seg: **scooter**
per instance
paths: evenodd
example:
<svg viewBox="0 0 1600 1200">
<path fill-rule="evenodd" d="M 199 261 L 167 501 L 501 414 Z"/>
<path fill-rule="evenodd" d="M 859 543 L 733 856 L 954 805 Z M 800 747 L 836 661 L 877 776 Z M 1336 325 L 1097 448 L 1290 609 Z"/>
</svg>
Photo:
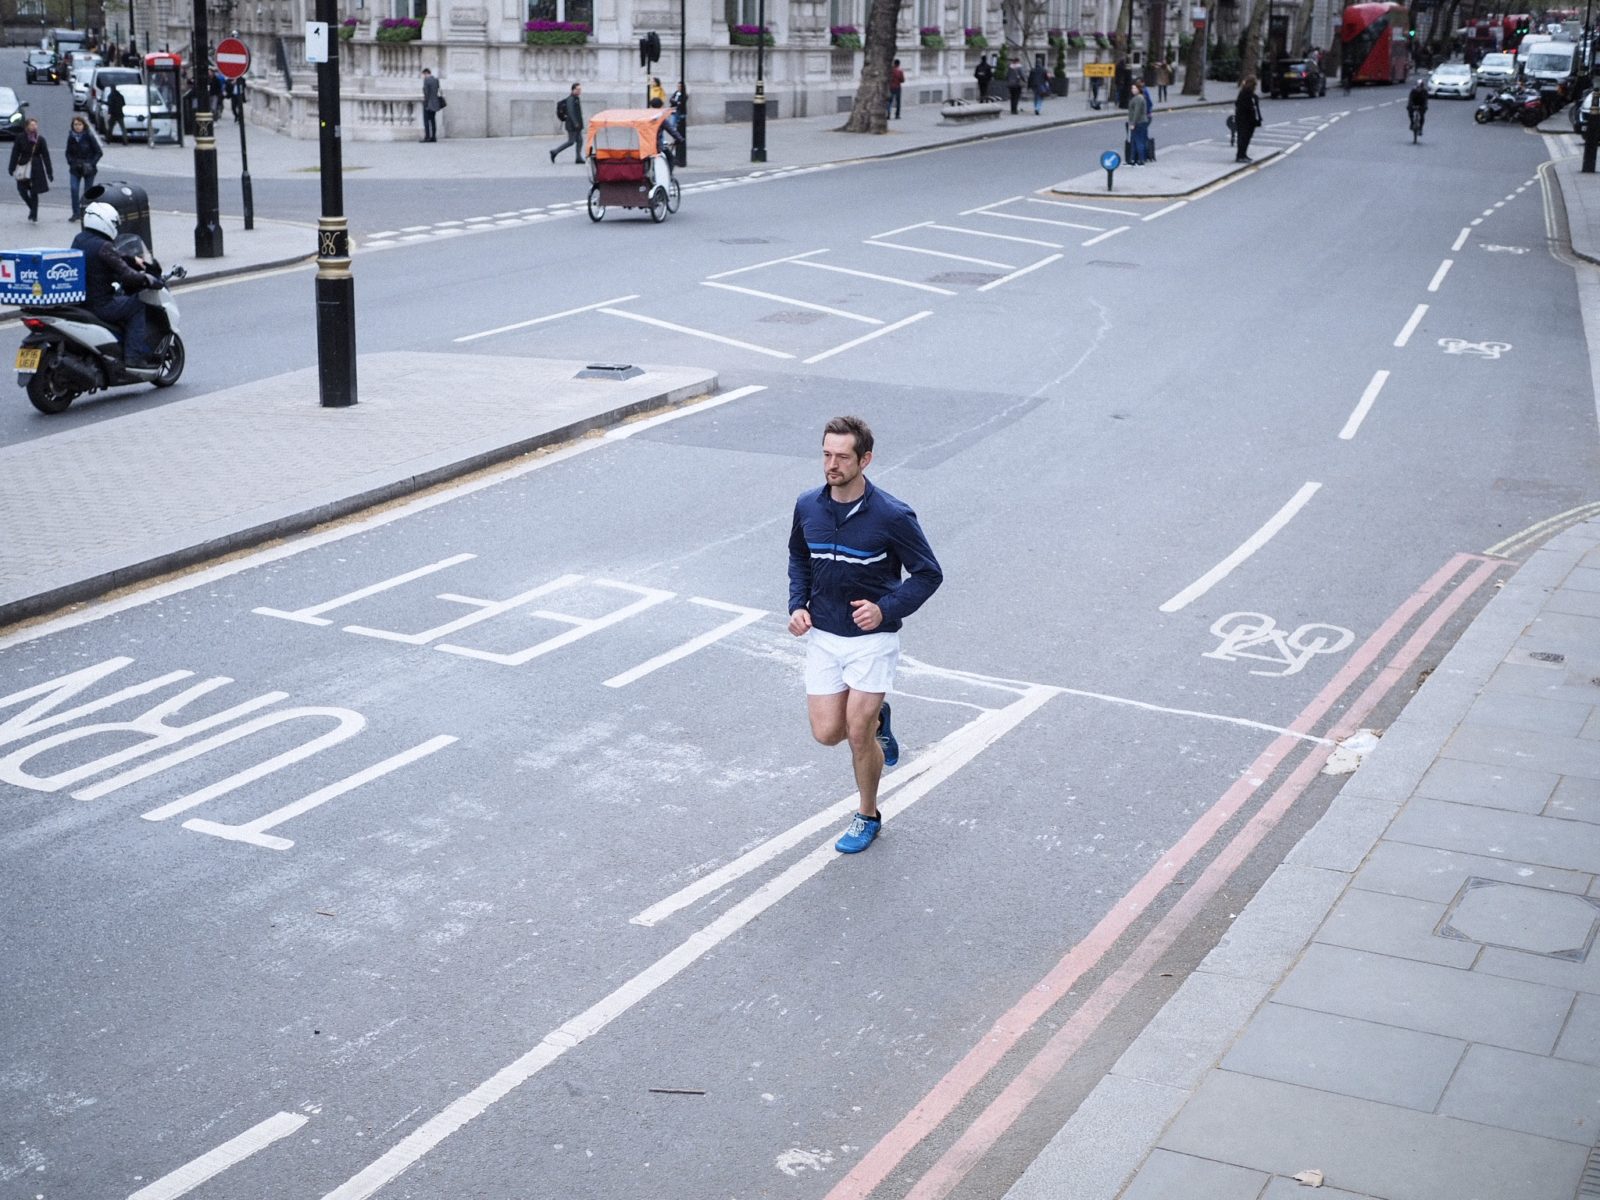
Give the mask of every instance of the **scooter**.
<svg viewBox="0 0 1600 1200">
<path fill-rule="evenodd" d="M 1537 89 L 1519 87 L 1490 94 L 1474 113 L 1476 123 L 1485 124 L 1501 118 L 1507 121 L 1518 121 L 1527 126 L 1537 125 L 1546 115 L 1543 101 Z"/>
<path fill-rule="evenodd" d="M 50 306 L 27 310 L 22 321 L 28 332 L 15 358 L 19 385 L 24 387 L 33 406 L 43 414 L 61 414 L 78 396 L 112 387 L 149 383 L 158 388 L 170 387 L 179 380 L 185 366 L 185 350 L 178 327 L 178 309 L 167 283 L 187 277 L 181 264 L 163 275 L 136 233 L 117 239 L 117 251 L 127 257 L 144 258 L 144 268 L 158 275 L 162 285 L 139 292 L 139 298 L 148 306 L 147 329 L 153 344 L 153 366 L 133 366 L 124 361 L 120 331 L 81 305 Z"/>
</svg>

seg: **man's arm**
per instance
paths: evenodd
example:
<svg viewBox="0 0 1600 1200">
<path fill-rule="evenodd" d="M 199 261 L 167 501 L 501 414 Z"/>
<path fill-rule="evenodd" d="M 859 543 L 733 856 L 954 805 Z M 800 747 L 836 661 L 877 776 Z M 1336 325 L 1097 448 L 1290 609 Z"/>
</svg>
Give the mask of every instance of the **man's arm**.
<svg viewBox="0 0 1600 1200">
<path fill-rule="evenodd" d="M 805 537 L 798 504 L 797 502 L 789 542 L 789 596 L 788 611 L 791 617 L 789 625 L 790 632 L 799 637 L 810 628 L 809 604 L 811 585 L 810 549 Z"/>
<path fill-rule="evenodd" d="M 943 581 L 942 570 L 934 555 L 913 511 L 907 508 L 892 525 L 889 541 L 908 573 L 908 578 L 878 599 L 877 604 L 886 620 L 901 620 L 917 611 L 937 589 Z"/>
</svg>

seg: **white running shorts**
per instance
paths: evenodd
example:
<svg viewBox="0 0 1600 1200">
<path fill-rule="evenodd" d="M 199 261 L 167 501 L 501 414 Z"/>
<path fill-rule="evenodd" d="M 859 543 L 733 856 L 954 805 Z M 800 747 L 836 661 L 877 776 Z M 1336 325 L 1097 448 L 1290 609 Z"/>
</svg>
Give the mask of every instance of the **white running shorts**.
<svg viewBox="0 0 1600 1200">
<path fill-rule="evenodd" d="M 881 632 L 845 637 L 814 628 L 807 633 L 806 690 L 808 695 L 831 695 L 850 690 L 872 693 L 887 693 L 891 691 L 900 651 L 899 632 Z"/>
</svg>

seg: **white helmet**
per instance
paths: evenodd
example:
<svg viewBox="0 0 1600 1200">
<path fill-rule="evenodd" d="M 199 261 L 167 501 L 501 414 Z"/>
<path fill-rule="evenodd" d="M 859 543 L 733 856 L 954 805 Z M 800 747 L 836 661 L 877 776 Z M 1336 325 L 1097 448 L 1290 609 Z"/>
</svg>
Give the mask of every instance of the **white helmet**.
<svg viewBox="0 0 1600 1200">
<path fill-rule="evenodd" d="M 111 203 L 99 201 L 90 204 L 84 209 L 83 224 L 85 228 L 101 233 L 115 241 L 120 227 L 121 214 Z"/>
</svg>

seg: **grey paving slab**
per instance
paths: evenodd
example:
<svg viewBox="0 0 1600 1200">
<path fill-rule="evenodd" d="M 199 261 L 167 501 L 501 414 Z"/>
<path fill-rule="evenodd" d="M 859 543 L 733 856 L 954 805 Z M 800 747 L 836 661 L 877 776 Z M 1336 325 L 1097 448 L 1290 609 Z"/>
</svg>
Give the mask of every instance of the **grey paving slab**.
<svg viewBox="0 0 1600 1200">
<path fill-rule="evenodd" d="M 1411 795 L 1434 761 L 1439 744 L 1455 728 L 1458 718 L 1452 716 L 1426 723 L 1416 721 L 1407 725 L 1404 736 L 1398 736 L 1399 729 L 1391 730 L 1361 765 L 1341 793 L 1399 803 Z"/>
<path fill-rule="evenodd" d="M 1591 898 L 1499 881 L 1470 879 L 1457 901 L 1452 904 L 1439 928 L 1446 937 L 1463 937 L 1481 945 L 1516 950 L 1527 954 L 1559 958 L 1566 962 L 1579 962 L 1586 956 L 1600 924 L 1600 909 Z"/>
<path fill-rule="evenodd" d="M 1276 870 L 1201 964 L 1202 971 L 1274 983 L 1288 970 L 1325 917 L 1348 882 L 1340 873 L 1285 863 Z"/>
<path fill-rule="evenodd" d="M 1442 751 L 1442 756 L 1503 765 L 1533 766 L 1563 774 L 1600 778 L 1600 745 L 1575 737 L 1467 723 L 1463 725 L 1452 735 Z"/>
<path fill-rule="evenodd" d="M 1434 1110 L 1468 1045 L 1460 1040 L 1270 1002 L 1257 1014 L 1220 1065 L 1227 1070 L 1429 1112 Z"/>
<path fill-rule="evenodd" d="M 1254 164 L 1242 164 L 1235 161 L 1235 149 L 1226 145 L 1200 143 L 1159 150 L 1157 161 L 1142 167 L 1123 166 L 1115 174 L 1113 189 L 1108 193 L 1106 186 L 1106 171 L 1098 168 L 1079 174 L 1053 185 L 1051 192 L 1072 196 L 1099 196 L 1179 197 L 1189 195 L 1231 176 L 1260 169 L 1281 151 L 1261 149 L 1254 156 Z"/>
<path fill-rule="evenodd" d="M 1591 872 L 1600 862 L 1600 830 L 1587 823 L 1497 810 L 1418 797 L 1406 804 L 1386 835 L 1387 839 L 1577 871 Z"/>
<path fill-rule="evenodd" d="M 1269 1183 L 1260 1200 L 1307 1200 L 1306 1186 L 1293 1178 L 1274 1177 Z M 1317 1200 L 1382 1200 L 1378 1198 L 1324 1185 L 1325 1186 L 1310 1194 Z"/>
<path fill-rule="evenodd" d="M 1187 1200 L 1258 1200 L 1269 1179 L 1264 1173 L 1199 1157 L 1157 1150 L 1151 1156 L 1122 1196 L 1120 1200 L 1169 1200 L 1176 1195 Z"/>
<path fill-rule="evenodd" d="M 1191 975 L 1122 1055 L 1113 1068 L 1114 1074 L 1186 1089 L 1196 1087 L 1207 1070 L 1223 1055 L 1271 989 L 1268 982 L 1200 971 Z"/>
<path fill-rule="evenodd" d="M 1591 713 L 1590 717 L 1580 731 L 1579 736 L 1588 739 L 1600 739 L 1600 708 L 1596 708 Z"/>
<path fill-rule="evenodd" d="M 1474 703 L 1467 719 L 1476 724 L 1535 731 L 1576 737 L 1594 712 L 1594 706 L 1556 699 L 1490 692 L 1484 694 Z"/>
<path fill-rule="evenodd" d="M 1316 942 L 1460 968 L 1469 967 L 1478 955 L 1478 945 L 1439 936 L 1434 931 L 1447 912 L 1446 905 L 1354 888 L 1346 892 L 1316 935 Z"/>
<path fill-rule="evenodd" d="M 1586 959 L 1576 962 L 1510 949 L 1486 946 L 1472 972 L 1574 991 L 1581 994 L 1600 995 L 1600 952 L 1591 949 Z"/>
<path fill-rule="evenodd" d="M 158 407 L 0 448 L 0 509 L 9 515 L 7 536 L 0 543 L 0 623 L 311 525 L 648 410 L 715 390 L 716 373 L 698 368 L 651 367 L 632 380 L 576 379 L 583 362 L 394 352 L 360 359 L 360 403 L 345 409 L 319 408 L 316 369 L 302 370 L 185 401 L 180 409 Z"/>
<path fill-rule="evenodd" d="M 1580 994 L 1575 1002 L 1555 1051 L 1555 1057 L 1600 1067 L 1600 995 Z"/>
<path fill-rule="evenodd" d="M 1561 777 L 1558 782 L 1548 803 L 1543 811 L 1548 816 L 1600 824 L 1600 781 L 1575 777 Z"/>
<path fill-rule="evenodd" d="M 1440 1035 L 1538 1053 L 1549 1053 L 1559 1035 L 1572 1000 L 1572 990 L 1319 944 L 1310 947 L 1300 963 L 1273 995 L 1277 1002 Z"/>
<path fill-rule="evenodd" d="M 1595 1143 L 1600 1132 L 1600 1067 L 1554 1058 L 1529 1055 L 1490 1046 L 1471 1046 L 1445 1093 L 1438 1111 L 1444 1115 L 1589 1146 Z"/>
<path fill-rule="evenodd" d="M 1013 1186 L 1005 1194 L 1004 1200 L 1106 1200 L 1117 1195 L 1146 1158 L 1160 1134 L 1191 1094 L 1188 1090 L 1109 1075 L 1104 1078 Z"/>
<path fill-rule="evenodd" d="M 1586 1150 L 1570 1143 L 1224 1071 L 1213 1072 L 1160 1141 L 1163 1149 L 1206 1157 L 1286 1177 L 1312 1166 L 1322 1170 L 1328 1185 L 1390 1200 L 1571 1200 L 1583 1170 Z"/>
<path fill-rule="evenodd" d="M 1551 610 L 1547 605 L 1524 634 L 1522 641 L 1531 648 L 1556 652 L 1572 651 L 1580 652 L 1585 648 L 1600 644 L 1600 617 L 1574 614 Z"/>
<path fill-rule="evenodd" d="M 1576 569 L 1568 576 L 1564 586 L 1571 589 L 1595 592 L 1600 592 L 1600 566 L 1591 566 L 1587 565 Z"/>
<path fill-rule="evenodd" d="M 1600 687 L 1589 681 L 1594 672 L 1574 671 L 1569 665 L 1552 666 L 1523 663 L 1505 663 L 1494 670 L 1483 690 L 1490 692 L 1514 692 L 1589 703 L 1600 702 Z"/>
<path fill-rule="evenodd" d="M 1357 870 L 1399 810 L 1399 800 L 1381 799 L 1355 794 L 1351 785 L 1347 785 L 1334 800 L 1325 814 L 1285 856 L 1285 863 L 1308 868 L 1316 868 L 1348 874 Z M 1356 774 L 1366 770 L 1364 765 Z"/>
<path fill-rule="evenodd" d="M 1417 794 L 1437 799 L 1531 813 L 1541 812 L 1560 778 L 1554 772 L 1545 772 L 1453 759 L 1439 759 L 1432 765 L 1417 787 Z M 1483 698 L 1533 704 L 1562 703 L 1514 695 L 1483 696 Z"/>
<path fill-rule="evenodd" d="M 1546 606 L 1548 611 L 1594 617 L 1600 617 L 1600 592 L 1564 587 L 1557 590 L 1549 599 Z"/>
<path fill-rule="evenodd" d="M 1446 904 L 1453 900 L 1469 876 L 1498 879 L 1582 894 L 1594 880 L 1589 874 L 1405 843 L 1386 839 L 1378 844 L 1351 884 L 1355 888 L 1411 897 Z"/>
</svg>

